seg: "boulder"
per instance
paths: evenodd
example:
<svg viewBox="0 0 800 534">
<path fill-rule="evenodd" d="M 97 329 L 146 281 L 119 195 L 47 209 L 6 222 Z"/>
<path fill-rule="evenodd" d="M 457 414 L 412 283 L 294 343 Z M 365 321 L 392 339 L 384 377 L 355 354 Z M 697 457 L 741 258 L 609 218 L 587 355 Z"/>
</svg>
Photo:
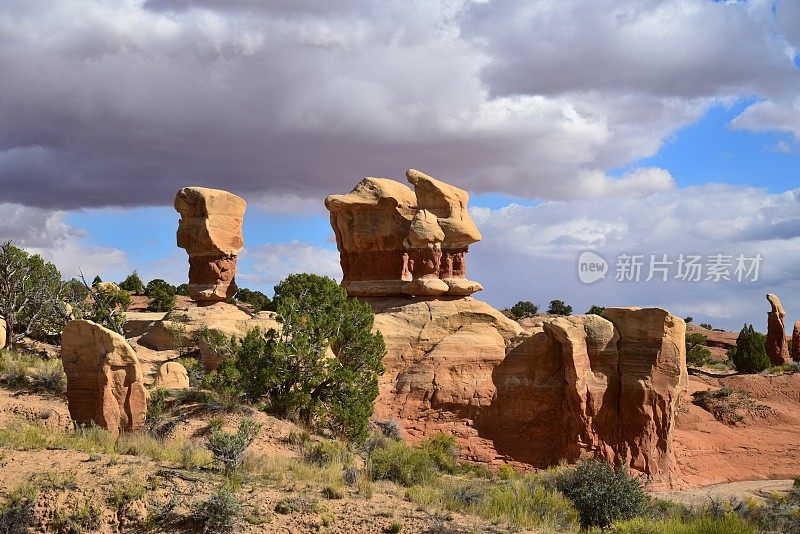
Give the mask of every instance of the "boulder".
<svg viewBox="0 0 800 534">
<path fill-rule="evenodd" d="M 544 468 L 590 455 L 623 462 L 646 475 L 651 481 L 669 483 L 676 470 L 671 446 L 676 408 L 687 382 L 684 321 L 660 309 L 609 309 L 605 316 L 536 317 L 529 321 L 527 331 L 486 304 L 468 297 L 459 299 L 365 299 L 375 309 L 375 328 L 383 333 L 388 349 L 375 412 L 378 419 L 397 419 L 412 442 L 441 431 L 458 437 L 466 459 L 490 463 L 511 462 Z"/>
<path fill-rule="evenodd" d="M 335 234 L 344 276 L 342 283 L 350 296 L 368 297 L 409 295 L 414 296 L 465 296 L 482 289 L 481 285 L 466 279 L 466 256 L 469 245 L 480 240 L 481 235 L 467 212 L 468 196 L 466 192 L 411 168 L 405 175 L 416 191 L 392 180 L 383 178 L 364 178 L 349 194 L 329 196 L 324 203 L 331 213 L 331 224 Z"/>
<path fill-rule="evenodd" d="M 209 343 L 198 339 L 198 334 L 201 329 L 206 329 L 214 335 L 218 336 L 243 338 L 250 330 L 257 327 L 263 332 L 273 329 L 279 330 L 283 326 L 278 321 L 274 312 L 260 312 L 253 316 L 234 305 L 222 302 L 215 304 L 177 308 L 165 314 L 162 319 L 150 323 L 146 332 L 139 338 L 138 343 L 148 348 L 159 351 L 166 350 L 176 350 L 181 347 L 199 346 L 202 363 L 207 371 L 216 369 L 223 359 Z"/>
<path fill-rule="evenodd" d="M 190 384 L 187 370 L 182 364 L 173 361 L 164 363 L 159 368 L 155 380 L 155 386 L 159 388 L 168 389 L 187 389 Z"/>
<path fill-rule="evenodd" d="M 785 331 L 785 311 L 776 295 L 772 294 L 767 294 L 767 299 L 770 303 L 772 308 L 768 315 L 768 327 L 766 339 L 766 352 L 772 364 L 776 366 L 785 364 L 790 361 L 789 351 L 787 345 Z"/>
<path fill-rule="evenodd" d="M 67 379 L 67 395 L 69 411 L 73 421 L 79 424 L 93 423 L 108 430 L 114 435 L 124 432 L 137 431 L 144 426 L 149 395 L 144 385 L 142 369 L 134 351 L 121 335 L 93 322 L 85 320 L 71 320 L 65 325 L 62 335 L 61 355 Z"/>
<path fill-rule="evenodd" d="M 198 187 L 186 187 L 177 192 L 174 203 L 175 208 L 181 215 L 177 233 L 177 245 L 186 250 L 189 256 L 189 293 L 192 299 L 201 302 L 209 302 L 222 301 L 232 296 L 236 291 L 235 276 L 237 257 L 243 247 L 242 225 L 246 204 L 243 199 L 227 191 Z"/>
<path fill-rule="evenodd" d="M 794 325 L 792 337 L 792 345 L 791 356 L 794 361 L 800 361 L 800 321 L 796 321 Z"/>
</svg>

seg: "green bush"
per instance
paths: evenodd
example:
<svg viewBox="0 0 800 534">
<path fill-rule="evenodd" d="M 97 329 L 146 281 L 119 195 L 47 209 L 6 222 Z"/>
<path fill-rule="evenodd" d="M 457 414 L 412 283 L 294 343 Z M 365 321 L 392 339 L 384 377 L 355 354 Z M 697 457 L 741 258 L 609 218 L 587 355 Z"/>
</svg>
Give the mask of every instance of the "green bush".
<svg viewBox="0 0 800 534">
<path fill-rule="evenodd" d="M 176 300 L 176 288 L 162 279 L 154 279 L 148 283 L 144 291 L 145 295 L 149 298 L 149 302 L 148 309 L 152 311 L 161 312 L 167 312 L 174 309 Z"/>
<path fill-rule="evenodd" d="M 696 366 L 703 366 L 710 362 L 711 351 L 705 346 L 708 338 L 704 335 L 699 333 L 686 334 L 685 344 L 686 342 L 686 355 L 687 363 Z"/>
<path fill-rule="evenodd" d="M 7 534 L 23 534 L 28 532 L 28 528 L 33 526 L 35 522 L 34 506 L 38 497 L 38 491 L 36 487 L 30 484 L 22 484 L 11 491 L 5 501 L 0 507 L 0 532 Z"/>
<path fill-rule="evenodd" d="M 244 515 L 243 507 L 235 495 L 231 492 L 224 489 L 220 489 L 211 496 L 208 500 L 195 503 L 193 507 L 193 514 L 196 520 L 202 524 L 203 529 L 203 533 L 209 534 L 226 533 L 232 532 L 241 521 Z"/>
<path fill-rule="evenodd" d="M 56 510 L 53 519 L 52 523 L 54 530 L 60 534 L 81 534 L 96 531 L 101 526 L 102 510 L 100 506 L 87 499 L 82 499 L 84 500 L 72 502 L 68 508 L 61 508 Z"/>
<path fill-rule="evenodd" d="M 587 314 L 602 315 L 606 308 L 596 305 L 592 305 L 588 311 L 586 312 Z"/>
<path fill-rule="evenodd" d="M 428 483 L 437 473 L 436 464 L 426 450 L 419 448 L 412 448 L 403 442 L 393 441 L 388 441 L 385 445 L 377 448 L 373 451 L 370 457 L 373 480 L 391 480 L 405 486 Z"/>
<path fill-rule="evenodd" d="M 455 472 L 459 466 L 459 449 L 456 439 L 452 436 L 439 433 L 428 439 L 421 444 L 421 449 L 427 453 L 438 470 L 451 474 Z"/>
<path fill-rule="evenodd" d="M 144 285 L 137 272 L 134 270 L 124 281 L 119 284 L 119 287 L 124 290 L 138 294 L 142 293 L 144 290 Z"/>
<path fill-rule="evenodd" d="M 44 360 L 36 356 L 19 354 L 11 351 L 2 351 L 0 355 L 0 383 L 10 388 L 53 393 L 59 395 L 64 394 L 66 387 L 66 377 L 60 359 Z"/>
<path fill-rule="evenodd" d="M 741 373 L 758 373 L 770 367 L 771 363 L 766 353 L 765 340 L 765 336 L 754 330 L 752 325 L 745 325 L 737 338 L 736 347 L 730 349 L 729 356 L 737 371 Z"/>
<path fill-rule="evenodd" d="M 611 534 L 756 534 L 757 530 L 746 522 L 734 514 L 729 513 L 720 518 L 710 517 L 703 517 L 683 519 L 652 520 L 645 518 L 637 518 L 616 523 L 607 531 Z"/>
<path fill-rule="evenodd" d="M 234 296 L 234 300 L 246 303 L 251 305 L 255 313 L 272 310 L 272 302 L 267 295 L 259 291 L 250 290 L 246 288 L 239 288 Z"/>
<path fill-rule="evenodd" d="M 188 284 L 184 283 L 179 285 L 176 288 L 176 295 L 187 296 L 189 296 L 189 293 Z"/>
<path fill-rule="evenodd" d="M 615 469 L 605 461 L 597 460 L 587 460 L 579 463 L 574 470 L 564 470 L 556 475 L 556 487 L 573 503 L 579 514 L 582 527 L 587 528 L 593 527 L 608 528 L 614 521 L 630 519 L 645 513 L 647 498 L 638 479 L 629 475 L 626 468 Z"/>
<path fill-rule="evenodd" d="M 547 313 L 553 315 L 560 315 L 567 316 L 572 315 L 573 311 L 572 306 L 568 305 L 564 302 L 560 300 L 551 300 Z"/>
<path fill-rule="evenodd" d="M 515 305 L 511 307 L 510 312 L 514 318 L 519 319 L 536 315 L 538 312 L 538 306 L 530 301 L 518 301 Z"/>
<path fill-rule="evenodd" d="M 280 333 L 273 330 L 264 334 L 255 329 L 248 333 L 238 346 L 235 357 L 223 363 L 217 373 L 223 378 L 218 387 L 230 387 L 243 392 L 251 400 L 265 399 L 269 410 L 279 416 L 299 419 L 305 424 L 351 441 L 361 442 L 366 438 L 368 422 L 378 390 L 378 376 L 383 372 L 382 359 L 386 350 L 381 334 L 372 332 L 374 315 L 368 304 L 347 297 L 346 291 L 330 278 L 307 274 L 290 275 L 275 287 L 274 305 L 282 325 Z"/>
<path fill-rule="evenodd" d="M 228 433 L 221 430 L 213 430 L 207 441 L 206 446 L 212 453 L 216 461 L 221 464 L 226 472 L 230 473 L 240 468 L 244 461 L 245 453 L 246 449 L 256 438 L 262 426 L 250 418 L 244 418 L 240 423 L 236 433 Z"/>
</svg>

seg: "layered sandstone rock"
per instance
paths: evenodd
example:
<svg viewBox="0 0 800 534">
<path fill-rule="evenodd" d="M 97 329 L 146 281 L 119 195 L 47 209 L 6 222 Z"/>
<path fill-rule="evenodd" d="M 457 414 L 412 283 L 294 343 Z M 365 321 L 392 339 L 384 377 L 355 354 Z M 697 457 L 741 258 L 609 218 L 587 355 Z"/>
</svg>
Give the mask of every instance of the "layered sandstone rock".
<svg viewBox="0 0 800 534">
<path fill-rule="evenodd" d="M 414 191 L 395 181 L 383 178 L 365 178 L 347 195 L 330 195 L 324 203 L 330 212 L 344 275 L 342 284 L 351 296 L 393 296 L 408 295 L 421 296 L 454 295 L 465 296 L 482 289 L 480 284 L 466 279 L 466 256 L 469 245 L 480 240 L 481 235 L 467 212 L 468 194 L 464 191 L 411 168 L 406 174 L 408 181 L 415 187 Z"/>
<path fill-rule="evenodd" d="M 800 321 L 796 321 L 794 325 L 792 337 L 792 345 L 791 356 L 794 361 L 800 361 Z"/>
<path fill-rule="evenodd" d="M 790 358 L 785 335 L 785 311 L 776 295 L 772 294 L 768 294 L 766 298 L 770 302 L 772 309 L 768 314 L 768 327 L 766 341 L 766 351 L 772 365 L 782 365 L 789 362 Z"/>
<path fill-rule="evenodd" d="M 443 300 L 420 300 L 368 299 L 376 313 L 375 327 L 383 333 L 387 344 L 386 372 L 381 379 L 381 392 L 376 405 L 376 418 L 400 419 L 411 440 L 443 431 L 458 437 L 468 459 L 486 462 L 513 461 L 541 468 L 587 456 L 597 456 L 624 463 L 648 476 L 653 482 L 668 483 L 675 470 L 671 445 L 676 407 L 687 382 L 684 321 L 660 309 L 608 309 L 605 316 L 544 317 L 531 320 L 527 332 L 486 304 L 471 298 Z"/>
<path fill-rule="evenodd" d="M 122 336 L 102 326 L 88 320 L 72 320 L 65 325 L 62 335 L 61 355 L 67 379 L 67 398 L 71 418 L 78 424 L 94 423 L 115 435 L 124 432 L 136 431 L 142 428 L 146 417 L 148 393 L 144 386 L 142 370 L 135 353 Z"/>
<path fill-rule="evenodd" d="M 179 346 L 187 347 L 199 344 L 201 361 L 207 371 L 216 369 L 221 362 L 222 357 L 215 348 L 205 340 L 198 338 L 199 330 L 206 330 L 213 336 L 243 338 L 252 328 L 258 328 L 263 332 L 283 327 L 278 321 L 274 312 L 260 312 L 254 316 L 231 304 L 221 302 L 212 305 L 194 306 L 173 310 L 164 315 L 162 319 L 148 324 L 146 332 L 139 338 L 138 343 L 148 348 L 159 351 L 166 350 L 174 350 Z"/>
<path fill-rule="evenodd" d="M 166 362 L 159 367 L 155 380 L 155 386 L 159 388 L 168 389 L 187 389 L 190 384 L 187 370 L 183 365 L 177 362 Z"/>
<path fill-rule="evenodd" d="M 236 292 L 235 277 L 237 256 L 243 247 L 242 226 L 246 204 L 243 199 L 226 191 L 199 187 L 187 187 L 180 190 L 176 195 L 174 203 L 175 208 L 181 215 L 177 235 L 177 245 L 186 250 L 189 256 L 189 294 L 195 301 L 222 301 L 232 296 Z"/>
</svg>

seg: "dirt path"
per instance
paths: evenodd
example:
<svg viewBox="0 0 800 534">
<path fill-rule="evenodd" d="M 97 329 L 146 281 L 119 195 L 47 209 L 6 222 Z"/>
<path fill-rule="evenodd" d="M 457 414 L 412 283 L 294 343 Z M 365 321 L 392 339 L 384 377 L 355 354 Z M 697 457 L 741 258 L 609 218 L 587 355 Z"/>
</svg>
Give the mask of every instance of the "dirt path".
<svg viewBox="0 0 800 534">
<path fill-rule="evenodd" d="M 719 502 L 735 498 L 742 500 L 749 498 L 761 499 L 774 492 L 784 493 L 792 488 L 793 480 L 749 480 L 711 485 L 699 488 L 693 488 L 682 490 L 661 491 L 653 492 L 653 496 L 674 501 L 689 506 L 694 506 L 706 504 L 712 501 Z"/>
</svg>

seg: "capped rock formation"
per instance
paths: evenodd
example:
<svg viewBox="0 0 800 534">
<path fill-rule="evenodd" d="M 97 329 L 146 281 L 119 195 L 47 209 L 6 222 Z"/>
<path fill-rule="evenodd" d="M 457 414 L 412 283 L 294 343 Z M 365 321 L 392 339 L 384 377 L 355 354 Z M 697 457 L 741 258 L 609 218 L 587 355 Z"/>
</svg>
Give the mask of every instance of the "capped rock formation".
<svg viewBox="0 0 800 534">
<path fill-rule="evenodd" d="M 185 389 L 190 386 L 188 373 L 185 367 L 178 362 L 171 361 L 163 364 L 159 367 L 155 380 L 155 386 L 160 388 L 169 389 Z"/>
<path fill-rule="evenodd" d="M 342 283 L 350 295 L 367 297 L 411 295 L 416 296 L 435 296 L 439 295 L 466 296 L 482 289 L 480 284 L 466 279 L 466 256 L 469 245 L 480 240 L 482 236 L 467 212 L 468 195 L 465 191 L 445 183 L 411 168 L 405 175 L 415 190 L 387 178 L 364 178 L 349 194 L 329 196 L 324 203 L 330 212 L 344 277 Z"/>
<path fill-rule="evenodd" d="M 785 311 L 778 297 L 773 294 L 767 294 L 766 298 L 771 305 L 772 309 L 768 314 L 768 327 L 766 341 L 766 352 L 773 366 L 782 365 L 789 362 L 790 358 L 785 335 Z"/>
<path fill-rule="evenodd" d="M 235 277 L 237 256 L 243 248 L 242 225 L 246 204 L 243 199 L 227 191 L 198 187 L 186 187 L 177 192 L 174 203 L 175 208 L 181 215 L 177 232 L 177 246 L 186 249 L 189 256 L 189 295 L 194 301 L 205 302 L 224 301 L 236 292 Z"/>
<path fill-rule="evenodd" d="M 129 432 L 141 429 L 145 420 L 149 395 L 144 385 L 142 369 L 135 352 L 122 336 L 102 326 L 88 320 L 71 320 L 65 325 L 62 335 L 61 356 L 67 379 L 67 395 L 69 412 L 73 421 L 80 424 L 94 423 L 116 435 L 122 432 Z"/>
<path fill-rule="evenodd" d="M 491 463 L 511 461 L 543 468 L 590 455 L 619 461 L 644 474 L 655 483 L 668 485 L 676 471 L 672 443 L 676 408 L 687 383 L 685 356 L 685 322 L 663 310 L 630 308 L 608 309 L 604 316 L 538 317 L 528 322 L 527 331 L 486 304 L 469 298 L 437 300 L 366 299 L 376 312 L 375 327 L 383 333 L 388 350 L 375 414 L 378 418 L 399 419 L 412 441 L 441 431 L 457 436 L 467 459 Z"/>
</svg>

